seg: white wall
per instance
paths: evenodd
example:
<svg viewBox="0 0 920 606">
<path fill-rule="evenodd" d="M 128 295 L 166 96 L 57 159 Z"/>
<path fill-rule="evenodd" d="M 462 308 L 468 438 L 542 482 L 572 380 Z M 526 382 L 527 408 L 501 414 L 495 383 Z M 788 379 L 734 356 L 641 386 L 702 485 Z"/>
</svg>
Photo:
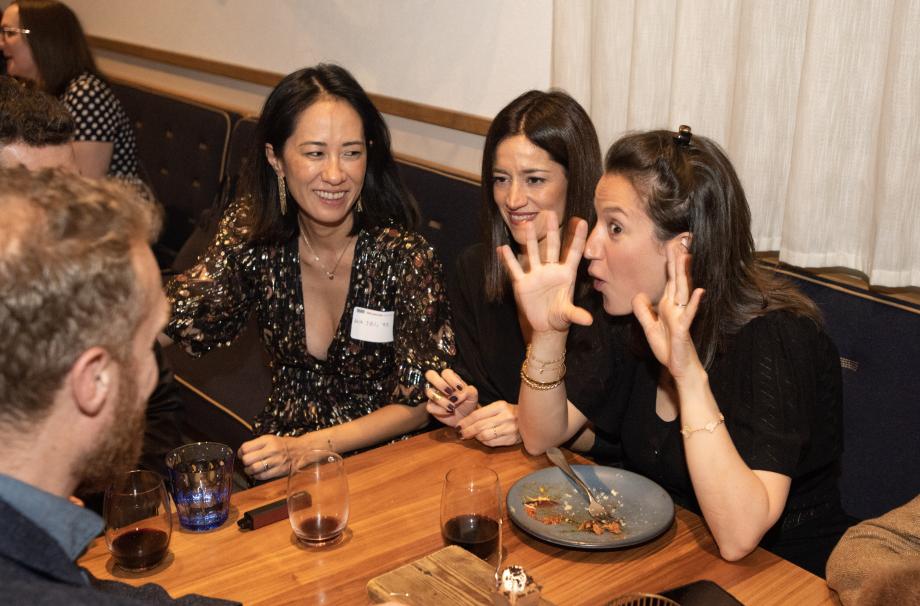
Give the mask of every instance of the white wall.
<svg viewBox="0 0 920 606">
<path fill-rule="evenodd" d="M 253 68 L 283 73 L 322 61 L 338 62 L 349 69 L 368 91 L 490 118 L 506 103 L 525 90 L 550 86 L 552 27 L 552 0 L 264 0 L 66 0 L 78 15 L 89 34 Z M 268 89 L 109 53 L 100 53 L 100 68 L 111 75 L 134 79 L 255 112 Z M 483 138 L 388 116 L 397 151 L 477 174 Z"/>
</svg>

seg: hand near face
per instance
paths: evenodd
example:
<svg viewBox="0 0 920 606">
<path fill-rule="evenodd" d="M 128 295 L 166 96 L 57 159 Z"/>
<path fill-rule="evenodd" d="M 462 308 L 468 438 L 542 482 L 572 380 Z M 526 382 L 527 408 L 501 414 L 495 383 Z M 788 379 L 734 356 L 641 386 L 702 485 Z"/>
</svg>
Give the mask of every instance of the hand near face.
<svg viewBox="0 0 920 606">
<path fill-rule="evenodd" d="M 295 439 L 270 435 L 264 435 L 242 444 L 238 452 L 238 458 L 243 463 L 245 473 L 254 479 L 262 481 L 287 475 L 290 471 L 291 456 L 289 450 L 289 446 L 293 449 Z"/>
<path fill-rule="evenodd" d="M 587 237 L 587 223 L 579 219 L 574 224 L 573 236 L 565 254 L 564 260 L 560 260 L 560 237 L 558 229 L 548 229 L 546 239 L 545 262 L 541 260 L 534 227 L 529 222 L 526 226 L 528 270 L 524 270 L 508 245 L 499 247 L 498 252 L 511 278 L 518 307 L 524 313 L 534 332 L 566 331 L 571 324 L 589 325 L 593 322 L 589 312 L 572 304 L 577 272 Z M 557 225 L 558 221 L 555 212 L 547 211 L 546 225 Z"/>
<path fill-rule="evenodd" d="M 429 370 L 424 374 L 430 385 L 425 391 L 429 399 L 426 405 L 427 411 L 439 421 L 444 424 L 453 427 L 457 426 L 458 422 L 478 407 L 478 391 L 475 387 L 464 382 L 456 372 L 448 368 L 440 372 L 433 370 Z"/>
<path fill-rule="evenodd" d="M 691 372 L 703 370 L 690 333 L 690 329 L 704 292 L 702 288 L 691 289 L 690 269 L 691 257 L 679 240 L 675 240 L 667 244 L 667 283 L 656 308 L 645 293 L 640 293 L 634 297 L 632 304 L 635 315 L 642 326 L 651 349 L 660 363 L 667 368 L 676 382 Z"/>
</svg>

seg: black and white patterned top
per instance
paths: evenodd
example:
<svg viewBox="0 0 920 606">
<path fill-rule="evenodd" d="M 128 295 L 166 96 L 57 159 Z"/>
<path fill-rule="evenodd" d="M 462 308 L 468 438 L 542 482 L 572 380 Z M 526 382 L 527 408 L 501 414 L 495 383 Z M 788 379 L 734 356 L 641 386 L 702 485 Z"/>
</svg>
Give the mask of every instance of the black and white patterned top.
<svg viewBox="0 0 920 606">
<path fill-rule="evenodd" d="M 107 175 L 131 182 L 140 182 L 139 167 L 136 154 L 136 142 L 132 124 L 122 106 L 112 90 L 102 79 L 90 73 L 84 73 L 71 81 L 62 96 L 62 100 L 74 118 L 76 128 L 74 141 L 96 141 L 113 143 L 113 153 Z"/>
</svg>

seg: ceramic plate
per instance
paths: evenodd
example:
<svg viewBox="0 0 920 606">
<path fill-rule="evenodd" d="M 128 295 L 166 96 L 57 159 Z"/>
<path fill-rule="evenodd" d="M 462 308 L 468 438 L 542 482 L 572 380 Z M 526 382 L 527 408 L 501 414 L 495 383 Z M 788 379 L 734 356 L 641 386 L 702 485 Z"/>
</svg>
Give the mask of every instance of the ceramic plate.
<svg viewBox="0 0 920 606">
<path fill-rule="evenodd" d="M 582 491 L 555 466 L 536 471 L 518 480 L 509 490 L 506 501 L 509 516 L 516 525 L 539 539 L 562 546 L 596 550 L 624 547 L 642 543 L 656 537 L 670 527 L 674 518 L 674 504 L 667 492 L 657 484 L 643 476 L 622 469 L 592 465 L 573 465 L 574 469 L 592 490 L 597 500 L 611 511 L 613 518 L 622 523 L 621 533 L 616 534 L 606 531 L 600 534 L 577 529 L 580 523 L 591 518 L 586 509 L 588 501 Z M 556 504 L 525 509 L 524 501 L 542 496 Z M 559 523 L 549 524 L 542 521 L 556 516 L 562 519 Z"/>
</svg>

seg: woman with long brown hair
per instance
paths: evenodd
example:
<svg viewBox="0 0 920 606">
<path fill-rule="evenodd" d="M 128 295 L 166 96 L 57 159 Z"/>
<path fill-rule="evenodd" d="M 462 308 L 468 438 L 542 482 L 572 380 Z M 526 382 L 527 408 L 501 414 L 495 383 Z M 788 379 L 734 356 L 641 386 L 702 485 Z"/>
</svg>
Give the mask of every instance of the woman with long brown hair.
<svg viewBox="0 0 920 606">
<path fill-rule="evenodd" d="M 724 558 L 734 561 L 748 554 L 759 544 L 821 576 L 828 553 L 850 521 L 841 509 L 837 480 L 842 446 L 841 379 L 838 352 L 824 331 L 815 304 L 756 264 L 747 201 L 733 166 L 717 144 L 682 127 L 679 132 L 653 131 L 626 136 L 610 147 L 595 197 L 597 224 L 588 236 L 586 225 L 579 221 L 570 245 L 561 258 L 558 233 L 550 233 L 547 259 L 531 257 L 526 271 L 508 249 L 502 250 L 519 304 L 533 327 L 531 346 L 522 368 L 519 423 L 526 449 L 535 454 L 566 440 L 588 422 L 620 430 L 626 466 L 660 483 L 680 504 L 702 513 Z M 620 357 L 610 372 L 613 386 L 608 403 L 595 407 L 567 404 L 564 361 L 566 336 L 572 324 L 591 324 L 590 314 L 573 304 L 571 294 L 582 252 L 608 315 L 626 317 L 625 330 L 610 333 Z"/>
<path fill-rule="evenodd" d="M 451 368 L 438 372 L 431 369 L 425 374 L 430 383 L 428 411 L 445 424 L 456 427 L 462 438 L 475 439 L 490 447 L 520 443 L 515 406 L 520 385 L 518 362 L 523 357 L 530 328 L 515 305 L 509 280 L 495 247 L 508 244 L 523 263 L 527 255 L 525 224 L 534 226 L 539 251 L 545 249 L 545 234 L 558 226 L 549 222 L 548 210 L 564 220 L 575 217 L 593 222 L 593 189 L 601 173 L 600 146 L 589 116 L 577 101 L 565 92 L 531 90 L 515 98 L 496 115 L 486 135 L 482 164 L 482 241 L 462 251 L 449 285 L 458 353 Z M 583 271 L 579 296 L 588 293 L 587 275 Z M 586 382 L 575 382 L 570 386 L 573 391 Z"/>
</svg>

